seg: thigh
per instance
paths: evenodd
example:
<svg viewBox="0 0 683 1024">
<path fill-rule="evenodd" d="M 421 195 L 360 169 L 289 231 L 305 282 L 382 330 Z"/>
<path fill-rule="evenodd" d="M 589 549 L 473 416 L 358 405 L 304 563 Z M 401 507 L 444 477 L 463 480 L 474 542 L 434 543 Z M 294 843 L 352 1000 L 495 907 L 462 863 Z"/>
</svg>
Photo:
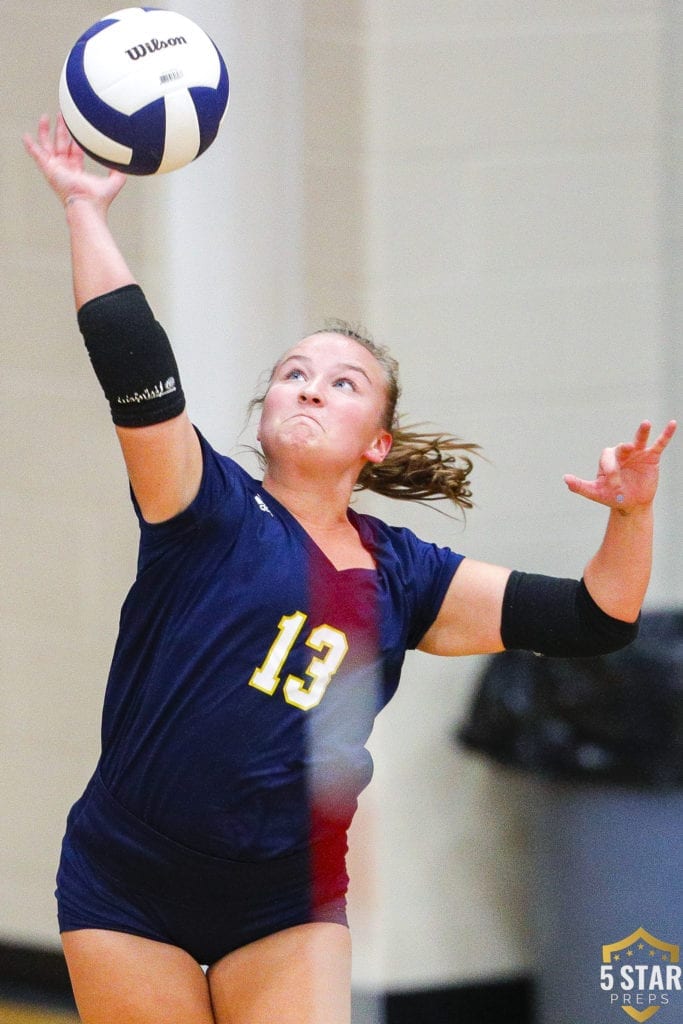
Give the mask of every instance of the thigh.
<svg viewBox="0 0 683 1024">
<path fill-rule="evenodd" d="M 62 933 L 61 937 L 77 1007 L 83 1024 L 189 1024 L 215 1024 L 207 981 L 201 967 L 189 954 L 175 946 L 120 932 L 95 929 L 84 929 Z"/>
<path fill-rule="evenodd" d="M 227 955 L 211 967 L 208 974 L 212 1003 L 217 1024 L 263 1024 L 267 1021 L 276 1021 L 280 1024 L 350 1024 L 351 944 L 348 929 L 343 925 L 327 922 L 317 922 L 292 927 L 251 943 Z"/>
</svg>

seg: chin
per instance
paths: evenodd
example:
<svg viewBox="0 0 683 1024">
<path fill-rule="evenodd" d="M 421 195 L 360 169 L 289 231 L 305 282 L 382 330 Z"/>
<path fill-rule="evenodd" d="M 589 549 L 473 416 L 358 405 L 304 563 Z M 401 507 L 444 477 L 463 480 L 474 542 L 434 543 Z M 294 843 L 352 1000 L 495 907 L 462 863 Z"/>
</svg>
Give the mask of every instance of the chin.
<svg viewBox="0 0 683 1024">
<path fill-rule="evenodd" d="M 320 427 L 313 421 L 303 419 L 291 424 L 287 424 L 280 432 L 279 436 L 282 443 L 289 445 L 308 447 L 319 447 L 323 437 Z"/>
<path fill-rule="evenodd" d="M 265 444 L 261 439 L 261 445 L 266 459 L 270 461 L 284 455 L 291 458 L 309 453 L 318 455 L 321 450 L 321 439 L 320 435 L 309 429 L 290 428 L 282 431 L 275 438 L 271 438 Z"/>
</svg>

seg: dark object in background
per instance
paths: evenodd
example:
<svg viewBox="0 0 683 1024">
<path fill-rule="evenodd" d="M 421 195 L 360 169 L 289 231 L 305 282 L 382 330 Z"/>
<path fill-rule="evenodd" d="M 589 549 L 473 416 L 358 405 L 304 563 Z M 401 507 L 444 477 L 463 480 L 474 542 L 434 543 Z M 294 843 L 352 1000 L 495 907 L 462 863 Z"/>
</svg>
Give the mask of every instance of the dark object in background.
<svg viewBox="0 0 683 1024">
<path fill-rule="evenodd" d="M 464 723 L 455 732 L 456 742 L 510 767 L 556 779 L 609 783 L 640 787 L 671 788 L 683 785 L 683 611 L 644 612 L 638 637 L 628 648 L 603 657 L 579 659 L 546 658 L 525 652 L 510 651 L 492 656 L 484 669 Z"/>
</svg>

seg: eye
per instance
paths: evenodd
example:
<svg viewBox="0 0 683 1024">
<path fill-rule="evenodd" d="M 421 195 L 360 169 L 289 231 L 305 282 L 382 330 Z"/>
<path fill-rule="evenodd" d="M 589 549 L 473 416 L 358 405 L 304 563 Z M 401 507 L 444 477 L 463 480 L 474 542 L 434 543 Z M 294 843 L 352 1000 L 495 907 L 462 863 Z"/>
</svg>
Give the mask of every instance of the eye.
<svg viewBox="0 0 683 1024">
<path fill-rule="evenodd" d="M 284 380 L 294 380 L 305 379 L 305 375 L 302 369 L 297 368 L 293 368 L 286 371 L 284 375 Z"/>
<path fill-rule="evenodd" d="M 344 377 L 336 380 L 333 386 L 344 390 L 349 389 L 356 392 L 357 388 L 355 382 L 349 378 Z"/>
</svg>

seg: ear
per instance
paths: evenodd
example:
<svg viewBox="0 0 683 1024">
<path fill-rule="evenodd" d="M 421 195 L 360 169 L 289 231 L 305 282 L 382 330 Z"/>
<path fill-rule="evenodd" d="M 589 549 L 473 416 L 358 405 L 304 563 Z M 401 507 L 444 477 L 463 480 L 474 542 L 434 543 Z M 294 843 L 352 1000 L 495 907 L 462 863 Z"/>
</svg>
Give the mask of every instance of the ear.
<svg viewBox="0 0 683 1024">
<path fill-rule="evenodd" d="M 382 430 L 363 454 L 365 459 L 369 462 L 378 464 L 384 461 L 391 448 L 393 440 L 391 433 L 385 430 Z"/>
</svg>

